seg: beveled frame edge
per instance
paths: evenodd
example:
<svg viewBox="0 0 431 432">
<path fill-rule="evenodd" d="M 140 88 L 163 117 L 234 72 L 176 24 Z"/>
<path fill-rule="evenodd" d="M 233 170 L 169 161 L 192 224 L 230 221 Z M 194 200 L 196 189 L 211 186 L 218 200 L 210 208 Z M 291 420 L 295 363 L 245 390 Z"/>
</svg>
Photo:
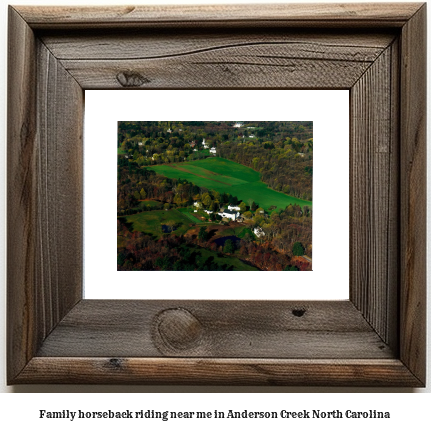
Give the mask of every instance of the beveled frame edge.
<svg viewBox="0 0 431 432">
<path fill-rule="evenodd" d="M 116 363 L 107 358 L 73 358 L 39 357 L 37 353 L 43 341 L 70 310 L 81 301 L 81 283 L 76 273 L 81 255 L 74 258 L 77 266 L 61 275 L 68 285 L 42 286 L 47 278 L 41 272 L 35 252 L 37 248 L 43 256 L 45 248 L 62 247 L 55 238 L 42 245 L 36 232 L 50 219 L 38 205 L 43 190 L 35 147 L 37 141 L 39 146 L 51 131 L 39 124 L 37 94 L 43 83 L 35 79 L 35 67 L 42 61 L 55 63 L 55 57 L 36 41 L 32 29 L 92 26 L 92 22 L 102 26 L 123 26 L 144 20 L 147 25 L 160 21 L 143 12 L 134 21 L 121 13 L 113 18 L 106 9 L 94 9 L 99 18 L 82 19 L 82 8 L 76 8 L 63 15 L 64 8 L 48 8 L 54 15 L 39 14 L 40 8 L 9 8 L 8 98 L 8 383 L 44 382 L 78 382 L 238 384 L 338 385 L 425 386 L 425 381 L 425 204 L 425 118 L 425 47 L 426 5 L 407 3 L 394 10 L 375 4 L 359 11 L 355 5 L 334 6 L 331 13 L 320 20 L 310 19 L 311 25 L 316 27 L 356 25 L 373 27 L 380 24 L 401 28 L 400 46 L 402 63 L 399 68 L 401 85 L 400 124 L 400 183 L 401 187 L 400 200 L 400 289 L 399 359 L 367 360 L 338 359 L 334 365 L 332 360 L 279 360 L 271 362 L 267 359 L 208 359 L 128 358 Z M 45 104 L 58 100 L 58 93 L 72 94 L 72 101 L 61 100 L 63 112 L 82 99 L 77 83 L 65 73 L 53 98 L 49 100 L 49 87 Z M 299 25 L 312 16 L 315 5 L 290 18 L 285 10 L 269 12 L 271 22 Z M 69 150 L 70 164 L 74 181 L 65 185 L 75 191 L 83 187 L 79 179 L 83 156 L 77 151 Z M 69 129 L 66 146 L 77 140 L 82 140 L 82 120 L 77 112 Z M 256 18 L 262 10 L 255 7 L 251 12 L 235 8 L 234 23 Z M 69 239 L 82 235 L 79 223 L 71 228 Z M 190 21 L 201 19 L 208 11 L 203 7 L 197 17 L 193 11 Z M 169 10 L 162 25 L 170 25 Z M 210 20 L 206 24 L 218 25 L 220 19 Z M 349 6 L 355 10 L 356 16 L 349 15 Z M 50 154 L 43 154 L 48 164 Z M 189 21 L 180 13 L 182 22 Z M 117 364 L 126 366 L 123 371 Z"/>
</svg>

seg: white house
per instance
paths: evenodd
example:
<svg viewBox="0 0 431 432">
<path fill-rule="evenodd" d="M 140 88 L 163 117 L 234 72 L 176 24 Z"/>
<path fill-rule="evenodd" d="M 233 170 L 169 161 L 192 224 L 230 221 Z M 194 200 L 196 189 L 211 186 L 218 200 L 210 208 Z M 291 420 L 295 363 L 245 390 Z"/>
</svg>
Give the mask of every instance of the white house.
<svg viewBox="0 0 431 432">
<path fill-rule="evenodd" d="M 235 221 L 238 216 L 239 218 L 240 213 L 238 212 L 233 211 L 229 210 L 225 210 L 223 211 L 218 213 L 221 217 L 230 219 L 234 221 Z"/>
<path fill-rule="evenodd" d="M 193 203 L 194 206 L 198 208 L 201 208 L 202 206 L 202 204 L 201 203 L 196 201 L 196 202 Z"/>
<path fill-rule="evenodd" d="M 241 209 L 239 208 L 241 207 L 237 206 L 228 205 L 228 210 L 234 211 L 232 210 L 238 211 Z"/>
<path fill-rule="evenodd" d="M 204 149 L 208 149 L 210 147 L 206 144 L 205 139 L 206 138 L 203 138 L 202 144 Z"/>
<path fill-rule="evenodd" d="M 239 128 L 243 126 L 243 123 L 239 122 L 238 122 L 236 123 L 235 123 L 233 127 Z"/>
<path fill-rule="evenodd" d="M 143 144 L 143 142 L 138 142 L 138 146 L 142 146 Z"/>
<path fill-rule="evenodd" d="M 208 214 L 212 214 L 213 212 L 214 211 L 206 210 L 205 208 L 204 212 L 206 212 Z"/>
<path fill-rule="evenodd" d="M 265 234 L 262 229 L 261 227 L 257 227 L 253 229 L 255 230 L 253 231 L 256 236 L 259 237 L 265 236 Z"/>
<path fill-rule="evenodd" d="M 249 135 L 249 138 L 254 138 L 256 137 L 252 134 L 253 135 Z"/>
<path fill-rule="evenodd" d="M 216 149 L 217 148 L 213 147 L 210 149 L 210 153 L 216 154 Z"/>
</svg>

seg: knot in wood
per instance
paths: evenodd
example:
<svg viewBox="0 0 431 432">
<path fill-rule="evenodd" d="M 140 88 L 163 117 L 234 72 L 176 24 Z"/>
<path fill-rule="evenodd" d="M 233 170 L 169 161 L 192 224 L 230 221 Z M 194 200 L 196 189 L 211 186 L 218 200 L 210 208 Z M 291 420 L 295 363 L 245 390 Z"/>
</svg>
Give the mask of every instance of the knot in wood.
<svg viewBox="0 0 431 432">
<path fill-rule="evenodd" d="M 175 309 L 168 309 L 161 312 L 156 318 L 156 331 L 165 345 L 170 348 L 176 350 L 183 350 L 192 348 L 199 344 L 203 331 L 201 323 L 188 310 L 181 308 Z"/>
<path fill-rule="evenodd" d="M 141 73 L 130 71 L 124 71 L 126 72 L 122 72 L 118 73 L 116 77 L 118 82 L 124 87 L 139 87 L 146 83 L 148 83 L 151 81 L 140 74 Z"/>
</svg>

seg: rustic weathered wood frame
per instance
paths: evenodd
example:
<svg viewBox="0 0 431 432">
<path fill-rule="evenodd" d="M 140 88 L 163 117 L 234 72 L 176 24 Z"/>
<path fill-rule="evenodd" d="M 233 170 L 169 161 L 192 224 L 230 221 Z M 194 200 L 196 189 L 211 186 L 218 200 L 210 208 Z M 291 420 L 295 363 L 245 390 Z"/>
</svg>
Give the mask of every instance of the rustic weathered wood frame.
<svg viewBox="0 0 431 432">
<path fill-rule="evenodd" d="M 8 66 L 8 244 L 8 317 L 8 383 L 137 383 L 405 386 L 425 386 L 425 177 L 425 120 L 426 4 L 367 4 L 304 4 L 233 6 L 72 8 L 64 7 L 10 7 Z M 94 301 L 82 299 L 82 157 L 84 90 L 99 88 L 291 88 L 350 89 L 351 125 L 350 199 L 351 227 L 350 300 L 341 302 L 255 301 Z"/>
</svg>

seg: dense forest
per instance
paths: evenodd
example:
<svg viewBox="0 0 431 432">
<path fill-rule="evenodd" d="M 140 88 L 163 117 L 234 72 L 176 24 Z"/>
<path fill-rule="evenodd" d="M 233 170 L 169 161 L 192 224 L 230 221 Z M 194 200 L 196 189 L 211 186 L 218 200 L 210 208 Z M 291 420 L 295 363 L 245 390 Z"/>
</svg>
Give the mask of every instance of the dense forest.
<svg viewBox="0 0 431 432">
<path fill-rule="evenodd" d="M 312 174 L 313 146 L 311 122 L 118 122 L 117 257 L 118 270 L 311 270 L 312 244 Z"/>
</svg>

